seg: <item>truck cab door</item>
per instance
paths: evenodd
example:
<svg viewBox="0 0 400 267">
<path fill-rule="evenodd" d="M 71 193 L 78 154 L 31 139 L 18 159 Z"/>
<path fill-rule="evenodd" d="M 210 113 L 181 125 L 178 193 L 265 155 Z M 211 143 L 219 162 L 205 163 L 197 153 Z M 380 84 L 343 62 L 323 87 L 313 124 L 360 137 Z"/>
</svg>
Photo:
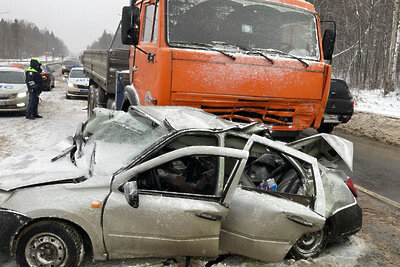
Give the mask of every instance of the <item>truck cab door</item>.
<svg viewBox="0 0 400 267">
<path fill-rule="evenodd" d="M 133 85 L 137 91 L 141 105 L 152 105 L 156 104 L 153 97 L 154 83 L 157 74 L 155 70 L 157 62 L 157 56 L 159 49 L 159 36 L 158 32 L 159 26 L 159 1 L 146 1 L 141 8 L 141 26 L 138 48 L 141 48 L 135 50 L 134 60 Z"/>
<path fill-rule="evenodd" d="M 221 222 L 226 216 L 228 212 L 228 206 L 231 200 L 246 162 L 249 153 L 235 149 L 206 146 L 194 146 L 180 149 L 161 155 L 117 175 L 112 183 L 112 190 L 104 209 L 103 222 L 104 241 L 110 258 L 119 258 L 161 256 L 217 256 L 219 252 L 219 241 Z M 131 206 L 122 188 L 131 181 L 136 181 L 138 191 L 136 204 Z M 181 170 L 179 175 L 171 170 Z"/>
</svg>

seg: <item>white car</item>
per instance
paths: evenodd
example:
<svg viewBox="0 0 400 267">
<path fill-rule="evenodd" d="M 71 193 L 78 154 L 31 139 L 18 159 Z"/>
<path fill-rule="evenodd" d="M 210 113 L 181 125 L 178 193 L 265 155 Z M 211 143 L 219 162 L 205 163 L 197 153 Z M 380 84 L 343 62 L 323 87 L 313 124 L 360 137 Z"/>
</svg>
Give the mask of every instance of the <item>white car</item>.
<svg viewBox="0 0 400 267">
<path fill-rule="evenodd" d="M 0 112 L 25 112 L 27 108 L 28 102 L 28 96 L 27 92 L 28 90 L 25 81 L 25 77 L 24 70 L 16 68 L 8 67 L 0 67 Z"/>
<path fill-rule="evenodd" d="M 83 67 L 74 67 L 76 68 L 72 68 L 69 74 L 67 81 L 68 89 L 67 87 L 66 98 L 68 99 L 72 97 L 79 97 L 83 96 L 87 97 L 88 93 L 89 85 L 89 78 L 85 76 L 83 69 Z"/>
<path fill-rule="evenodd" d="M 241 124 L 227 121 L 198 109 L 186 107 L 161 107 L 131 106 L 128 112 L 97 109 L 91 119 L 79 128 L 74 138 L 74 145 L 62 151 L 61 145 L 15 157 L 10 157 L 0 163 L 0 250 L 13 254 L 19 266 L 78 266 L 85 252 L 96 260 L 148 257 L 200 256 L 211 257 L 228 254 L 237 254 L 268 262 L 280 262 L 288 253 L 295 258 L 315 257 L 323 250 L 327 242 L 341 236 L 354 234 L 361 228 L 362 215 L 351 180 L 342 171 L 336 170 L 331 161 L 342 159 L 352 168 L 352 143 L 335 136 L 322 134 L 286 145 L 258 135 L 265 129 L 255 124 Z M 275 191 L 259 187 L 264 179 L 277 181 Z"/>
</svg>

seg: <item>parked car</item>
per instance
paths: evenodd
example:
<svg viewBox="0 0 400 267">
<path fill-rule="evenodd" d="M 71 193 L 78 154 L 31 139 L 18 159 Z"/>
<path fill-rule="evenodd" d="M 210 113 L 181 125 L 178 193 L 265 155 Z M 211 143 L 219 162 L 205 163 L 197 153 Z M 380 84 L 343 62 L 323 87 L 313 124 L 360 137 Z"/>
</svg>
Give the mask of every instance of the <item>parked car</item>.
<svg viewBox="0 0 400 267">
<path fill-rule="evenodd" d="M 27 87 L 25 83 L 25 75 L 23 69 L 10 67 L 0 67 L 0 112 L 4 111 L 9 112 L 18 112 L 23 113 L 26 111 L 28 102 Z"/>
<path fill-rule="evenodd" d="M 79 67 L 79 61 L 76 59 L 67 59 L 62 62 L 62 68 L 61 73 L 62 75 L 67 74 L 71 71 L 71 69 L 75 67 Z"/>
<path fill-rule="evenodd" d="M 347 123 L 351 118 L 353 114 L 354 110 L 354 102 L 351 93 L 347 84 L 344 80 L 336 79 L 332 79 L 331 82 L 330 91 L 325 111 L 321 125 L 317 130 L 318 132 L 323 133 L 330 133 L 333 131 L 334 127 L 342 123 Z"/>
<path fill-rule="evenodd" d="M 355 197 L 356 192 L 349 178 L 343 172 L 333 168 L 333 161 L 341 158 L 352 168 L 352 143 L 339 137 L 323 134 L 287 145 L 261 136 L 266 129 L 261 125 L 233 123 L 198 109 L 186 107 L 164 107 L 136 106 L 126 112 L 95 108 L 94 116 L 79 127 L 73 139 L 73 146 L 62 144 L 26 155 L 8 158 L 0 164 L 0 222 L 2 226 L 0 237 L 2 248 L 12 252 L 20 266 L 78 266 L 86 252 L 96 260 L 141 257 L 201 256 L 212 257 L 228 253 L 238 254 L 269 262 L 279 262 L 288 252 L 295 257 L 306 258 L 317 255 L 328 241 L 340 236 L 353 234 L 361 228 L 361 210 Z M 266 179 L 275 178 L 277 186 L 276 191 L 270 191 L 263 185 Z"/>
<path fill-rule="evenodd" d="M 53 72 L 49 67 L 48 65 L 44 64 L 41 67 L 43 71 L 42 70 L 41 76 L 42 74 L 42 89 L 47 91 L 51 91 L 51 89 L 55 87 L 55 79 L 53 73 Z"/>
<path fill-rule="evenodd" d="M 18 68 L 26 70 L 28 67 L 29 69 L 30 63 L 28 62 L 20 62 L 16 63 L 11 63 L 9 66 L 11 67 Z"/>
<path fill-rule="evenodd" d="M 67 86 L 66 98 L 68 99 L 72 97 L 85 96 L 87 97 L 88 93 L 89 85 L 89 79 L 85 75 L 82 67 L 75 67 L 77 68 L 72 68 L 69 74 L 67 81 L 68 87 Z"/>
</svg>

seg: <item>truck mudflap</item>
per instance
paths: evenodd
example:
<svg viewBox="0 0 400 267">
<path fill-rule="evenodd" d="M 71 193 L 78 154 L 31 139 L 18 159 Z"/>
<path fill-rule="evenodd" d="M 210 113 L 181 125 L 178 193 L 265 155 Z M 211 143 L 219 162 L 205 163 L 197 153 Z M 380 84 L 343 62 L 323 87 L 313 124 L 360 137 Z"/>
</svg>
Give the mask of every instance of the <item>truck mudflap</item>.
<svg viewBox="0 0 400 267">
<path fill-rule="evenodd" d="M 343 237 L 355 234 L 361 229 L 362 225 L 362 209 L 357 203 L 351 206 L 341 210 L 337 212 L 333 215 L 327 220 L 328 224 L 331 226 L 330 231 L 330 241 L 335 241 L 339 237 Z"/>
<path fill-rule="evenodd" d="M 4 209 L 0 209 L 0 226 L 1 224 L 0 233 L 0 253 L 7 253 L 11 254 L 11 245 L 14 240 L 15 236 L 21 228 L 31 221 L 31 219 L 20 213 L 10 210 Z"/>
</svg>

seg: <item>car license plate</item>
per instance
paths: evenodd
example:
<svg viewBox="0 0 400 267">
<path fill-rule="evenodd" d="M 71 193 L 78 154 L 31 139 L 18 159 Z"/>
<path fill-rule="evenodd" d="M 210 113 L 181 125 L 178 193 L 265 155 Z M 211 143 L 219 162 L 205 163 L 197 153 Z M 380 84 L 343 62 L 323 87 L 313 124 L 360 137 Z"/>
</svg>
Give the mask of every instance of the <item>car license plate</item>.
<svg viewBox="0 0 400 267">
<path fill-rule="evenodd" d="M 324 119 L 338 119 L 339 117 L 339 115 L 328 114 L 324 114 Z"/>
<path fill-rule="evenodd" d="M 88 89 L 80 89 L 80 93 L 88 93 Z"/>
</svg>

